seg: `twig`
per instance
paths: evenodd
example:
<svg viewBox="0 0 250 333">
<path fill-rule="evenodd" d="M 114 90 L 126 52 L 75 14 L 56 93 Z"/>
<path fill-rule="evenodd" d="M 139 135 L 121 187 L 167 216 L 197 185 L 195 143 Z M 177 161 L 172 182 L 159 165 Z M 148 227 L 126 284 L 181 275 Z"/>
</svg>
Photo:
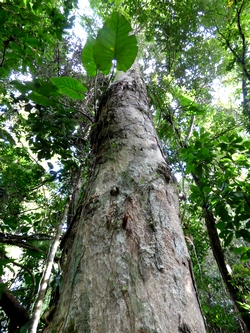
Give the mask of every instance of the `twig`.
<svg viewBox="0 0 250 333">
<path fill-rule="evenodd" d="M 32 291 L 30 297 L 32 299 L 35 293 L 36 282 L 33 272 L 32 273 L 31 269 L 24 265 L 20 264 L 15 261 L 10 259 L 10 258 L 5 255 L 5 259 L 11 260 L 11 263 L 14 265 L 19 267 L 28 272 L 32 279 L 33 285 Z"/>
</svg>

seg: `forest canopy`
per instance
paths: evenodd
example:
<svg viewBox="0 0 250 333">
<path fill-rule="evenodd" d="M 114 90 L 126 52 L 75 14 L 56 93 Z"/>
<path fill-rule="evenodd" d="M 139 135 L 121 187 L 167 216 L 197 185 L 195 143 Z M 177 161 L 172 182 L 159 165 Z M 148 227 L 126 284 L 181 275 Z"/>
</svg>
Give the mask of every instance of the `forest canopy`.
<svg viewBox="0 0 250 333">
<path fill-rule="evenodd" d="M 149 105 L 163 151 L 178 181 L 181 222 L 192 261 L 201 306 L 210 332 L 248 332 L 250 328 L 250 265 L 250 152 L 250 106 L 249 102 L 250 86 L 250 3 L 246 0 L 221 0 L 133 1 L 127 0 L 105 1 L 90 0 L 91 8 L 80 15 L 77 0 L 30 1 L 26 0 L 0 2 L 0 252 L 0 307 L 0 332 L 28 332 L 39 293 L 39 285 L 48 265 L 49 255 L 54 248 L 55 255 L 51 262 L 51 273 L 39 319 L 38 332 L 42 331 L 49 323 L 51 306 L 58 296 L 62 276 L 60 261 L 64 239 L 71 224 L 77 216 L 84 199 L 84 191 L 92 164 L 89 132 L 95 125 L 105 93 L 119 71 L 127 71 L 136 60 L 140 65 L 147 88 Z M 88 36 L 86 41 L 76 35 L 74 26 L 77 18 Z"/>
</svg>

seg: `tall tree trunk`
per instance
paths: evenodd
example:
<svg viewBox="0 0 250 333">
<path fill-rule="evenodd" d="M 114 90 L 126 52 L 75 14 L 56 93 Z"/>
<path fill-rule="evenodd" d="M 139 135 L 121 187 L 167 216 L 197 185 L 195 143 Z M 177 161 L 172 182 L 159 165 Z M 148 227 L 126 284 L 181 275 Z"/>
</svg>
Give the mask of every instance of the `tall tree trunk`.
<svg viewBox="0 0 250 333">
<path fill-rule="evenodd" d="M 216 224 L 214 216 L 212 212 L 207 208 L 205 203 L 203 207 L 203 212 L 205 219 L 206 224 L 211 246 L 212 251 L 220 272 L 223 280 L 228 291 L 234 304 L 236 311 L 238 311 L 241 317 L 244 324 L 244 332 L 250 332 L 250 316 L 248 311 L 242 306 L 240 305 L 244 303 L 244 297 L 242 297 L 242 293 L 240 289 L 233 281 L 233 276 L 229 272 L 226 263 L 223 250 L 221 244 L 219 236 L 216 228 Z"/>
<path fill-rule="evenodd" d="M 177 188 L 161 150 L 153 125 L 147 102 L 146 90 L 138 71 L 135 67 L 116 79 L 108 91 L 100 109 L 98 120 L 91 133 L 94 161 L 88 189 L 80 218 L 74 224 L 66 241 L 64 252 L 65 262 L 60 298 L 51 324 L 45 332 L 104 333 L 152 333 L 197 332 L 201 333 L 206 331 L 197 296 L 188 253 L 179 217 L 179 206 Z"/>
<path fill-rule="evenodd" d="M 249 312 L 240 304 L 245 303 L 241 292 L 237 285 L 234 283 L 233 276 L 229 272 L 226 263 L 223 250 L 221 244 L 221 243 L 216 226 L 215 218 L 213 212 L 207 207 L 209 206 L 206 202 L 206 198 L 204 194 L 202 195 L 203 203 L 202 208 L 205 221 L 209 238 L 212 251 L 220 272 L 223 280 L 228 291 L 235 306 L 235 310 L 239 312 L 244 323 L 244 332 L 250 332 L 250 317 Z M 197 187 L 200 189 L 201 193 L 203 192 L 199 178 L 194 174 L 192 172 L 192 176 Z"/>
</svg>

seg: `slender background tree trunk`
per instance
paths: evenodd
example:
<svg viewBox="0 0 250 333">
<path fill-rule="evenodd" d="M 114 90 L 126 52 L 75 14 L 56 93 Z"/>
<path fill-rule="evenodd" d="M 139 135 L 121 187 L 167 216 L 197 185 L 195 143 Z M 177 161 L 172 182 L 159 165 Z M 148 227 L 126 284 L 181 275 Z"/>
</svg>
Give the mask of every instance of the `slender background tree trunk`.
<svg viewBox="0 0 250 333">
<path fill-rule="evenodd" d="M 206 332 L 196 291 L 189 257 L 179 217 L 179 206 L 177 188 L 161 150 L 148 107 L 146 91 L 138 70 L 134 67 L 116 79 L 108 91 L 100 109 L 98 120 L 92 131 L 92 147 L 94 158 L 92 171 L 81 215 L 78 221 L 74 223 L 65 245 L 64 251 L 63 280 L 60 297 L 53 320 L 46 332 L 138 333 Z"/>
</svg>

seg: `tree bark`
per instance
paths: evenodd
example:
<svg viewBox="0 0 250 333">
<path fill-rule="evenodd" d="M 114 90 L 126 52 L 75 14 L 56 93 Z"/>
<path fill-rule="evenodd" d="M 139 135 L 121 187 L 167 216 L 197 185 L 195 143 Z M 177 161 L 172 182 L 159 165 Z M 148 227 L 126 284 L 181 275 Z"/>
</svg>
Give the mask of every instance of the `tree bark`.
<svg viewBox="0 0 250 333">
<path fill-rule="evenodd" d="M 138 333 L 197 332 L 201 333 L 206 331 L 197 295 L 189 257 L 179 217 L 179 207 L 177 187 L 162 153 L 158 139 L 154 129 L 147 101 L 146 90 L 137 68 L 133 67 L 126 73 L 117 78 L 108 90 L 100 108 L 97 122 L 91 132 L 94 161 L 85 200 L 80 218 L 75 222 L 66 241 L 64 250 L 63 279 L 60 298 L 51 324 L 45 332 L 104 333 Z"/>
<path fill-rule="evenodd" d="M 250 317 L 249 312 L 240 304 L 244 303 L 244 299 L 240 290 L 233 280 L 233 276 L 231 276 L 227 268 L 223 250 L 221 244 L 219 236 L 216 228 L 216 224 L 214 216 L 212 212 L 207 208 L 205 204 L 203 206 L 203 213 L 204 215 L 212 251 L 220 272 L 223 280 L 228 291 L 234 304 L 236 310 L 240 315 L 244 324 L 244 332 L 250 332 Z"/>
</svg>

